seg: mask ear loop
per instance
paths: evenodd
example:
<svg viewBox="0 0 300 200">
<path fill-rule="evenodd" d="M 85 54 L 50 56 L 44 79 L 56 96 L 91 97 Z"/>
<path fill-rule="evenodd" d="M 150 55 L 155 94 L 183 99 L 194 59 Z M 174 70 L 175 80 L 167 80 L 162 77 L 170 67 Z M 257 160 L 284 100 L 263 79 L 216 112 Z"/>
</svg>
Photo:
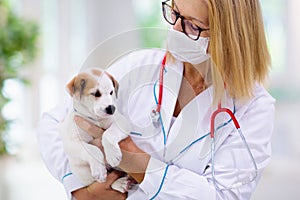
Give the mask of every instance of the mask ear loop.
<svg viewBox="0 0 300 200">
<path fill-rule="evenodd" d="M 210 138 L 211 136 L 211 152 L 212 172 L 212 179 L 215 186 L 218 190 L 227 190 L 239 188 L 240 186 L 245 185 L 252 182 L 257 178 L 258 170 L 253 154 L 252 154 L 248 144 L 243 134 L 239 124 L 234 114 L 230 109 L 221 107 L 221 102 L 219 102 L 218 107 L 218 109 L 214 111 L 211 117 Z M 237 130 L 247 150 L 247 152 L 251 159 L 253 165 L 255 169 L 255 174 L 253 178 L 238 182 L 229 187 L 227 187 L 218 182 L 215 177 L 215 170 L 214 166 L 215 156 L 214 158 L 215 152 L 215 128 L 214 130 L 216 117 L 220 112 L 224 112 L 228 114 L 231 118 L 234 123 L 235 127 Z M 219 188 L 217 184 L 217 183 L 223 187 L 224 188 Z M 235 111 L 235 107 L 234 105 L 234 109 Z"/>
</svg>

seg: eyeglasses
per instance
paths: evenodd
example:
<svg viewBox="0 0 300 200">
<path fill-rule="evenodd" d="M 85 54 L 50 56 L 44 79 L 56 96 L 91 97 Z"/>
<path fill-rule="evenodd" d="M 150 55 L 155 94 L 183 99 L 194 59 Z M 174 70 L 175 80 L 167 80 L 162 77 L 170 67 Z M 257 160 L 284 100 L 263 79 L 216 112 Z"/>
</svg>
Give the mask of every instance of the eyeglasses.
<svg viewBox="0 0 300 200">
<path fill-rule="evenodd" d="M 162 2 L 162 9 L 163 15 L 165 19 L 169 24 L 174 25 L 175 25 L 178 19 L 180 18 L 181 20 L 181 24 L 183 32 L 186 35 L 191 39 L 194 40 L 198 40 L 202 31 L 210 30 L 201 28 L 193 23 L 192 21 L 187 19 L 178 12 L 173 9 L 167 2 L 171 1 L 169 0 L 165 0 L 167 1 Z"/>
</svg>

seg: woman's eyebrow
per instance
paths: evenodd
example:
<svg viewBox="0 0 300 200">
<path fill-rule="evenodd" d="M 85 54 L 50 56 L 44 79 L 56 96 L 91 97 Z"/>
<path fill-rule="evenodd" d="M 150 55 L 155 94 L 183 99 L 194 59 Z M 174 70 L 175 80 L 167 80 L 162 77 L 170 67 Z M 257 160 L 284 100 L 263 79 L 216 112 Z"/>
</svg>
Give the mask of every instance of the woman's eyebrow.
<svg viewBox="0 0 300 200">
<path fill-rule="evenodd" d="M 185 19 L 189 20 L 193 20 L 198 22 L 205 26 L 207 26 L 204 22 L 196 18 L 189 16 L 185 17 Z M 175 11 L 177 11 L 180 15 L 180 12 L 177 5 L 176 6 L 175 0 L 173 0 L 174 7 L 176 8 Z"/>
</svg>

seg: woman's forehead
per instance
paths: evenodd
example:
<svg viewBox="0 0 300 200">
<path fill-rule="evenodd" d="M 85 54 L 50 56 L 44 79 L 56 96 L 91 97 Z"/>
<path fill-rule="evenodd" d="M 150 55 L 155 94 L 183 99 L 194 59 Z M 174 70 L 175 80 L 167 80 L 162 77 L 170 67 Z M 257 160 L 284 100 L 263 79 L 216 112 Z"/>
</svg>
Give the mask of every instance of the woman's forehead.
<svg viewBox="0 0 300 200">
<path fill-rule="evenodd" d="M 185 16 L 187 18 L 193 19 L 205 25 L 208 25 L 208 9 L 206 0 L 173 0 L 174 5 L 174 9 L 175 9 L 179 11 L 181 15 Z"/>
</svg>

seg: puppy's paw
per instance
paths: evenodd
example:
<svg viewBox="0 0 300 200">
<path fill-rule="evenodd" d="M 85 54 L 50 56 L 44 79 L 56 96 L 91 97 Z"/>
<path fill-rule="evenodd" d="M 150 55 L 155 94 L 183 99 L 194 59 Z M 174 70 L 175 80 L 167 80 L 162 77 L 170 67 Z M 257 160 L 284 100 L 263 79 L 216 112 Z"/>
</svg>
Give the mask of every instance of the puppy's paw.
<svg viewBox="0 0 300 200">
<path fill-rule="evenodd" d="M 133 181 L 126 176 L 127 177 L 123 177 L 118 179 L 114 182 L 112 183 L 111 188 L 122 193 L 124 193 L 128 191 L 132 186 L 133 185 Z"/>
<path fill-rule="evenodd" d="M 109 165 L 113 167 L 117 167 L 120 163 L 122 158 L 122 154 L 120 149 L 115 147 L 111 146 L 112 147 L 107 150 L 106 151 L 106 159 Z"/>
<path fill-rule="evenodd" d="M 93 179 L 97 181 L 98 182 L 104 182 L 106 181 L 107 173 L 106 169 L 100 168 L 96 168 L 98 169 L 94 169 L 92 172 L 92 175 Z"/>
</svg>

